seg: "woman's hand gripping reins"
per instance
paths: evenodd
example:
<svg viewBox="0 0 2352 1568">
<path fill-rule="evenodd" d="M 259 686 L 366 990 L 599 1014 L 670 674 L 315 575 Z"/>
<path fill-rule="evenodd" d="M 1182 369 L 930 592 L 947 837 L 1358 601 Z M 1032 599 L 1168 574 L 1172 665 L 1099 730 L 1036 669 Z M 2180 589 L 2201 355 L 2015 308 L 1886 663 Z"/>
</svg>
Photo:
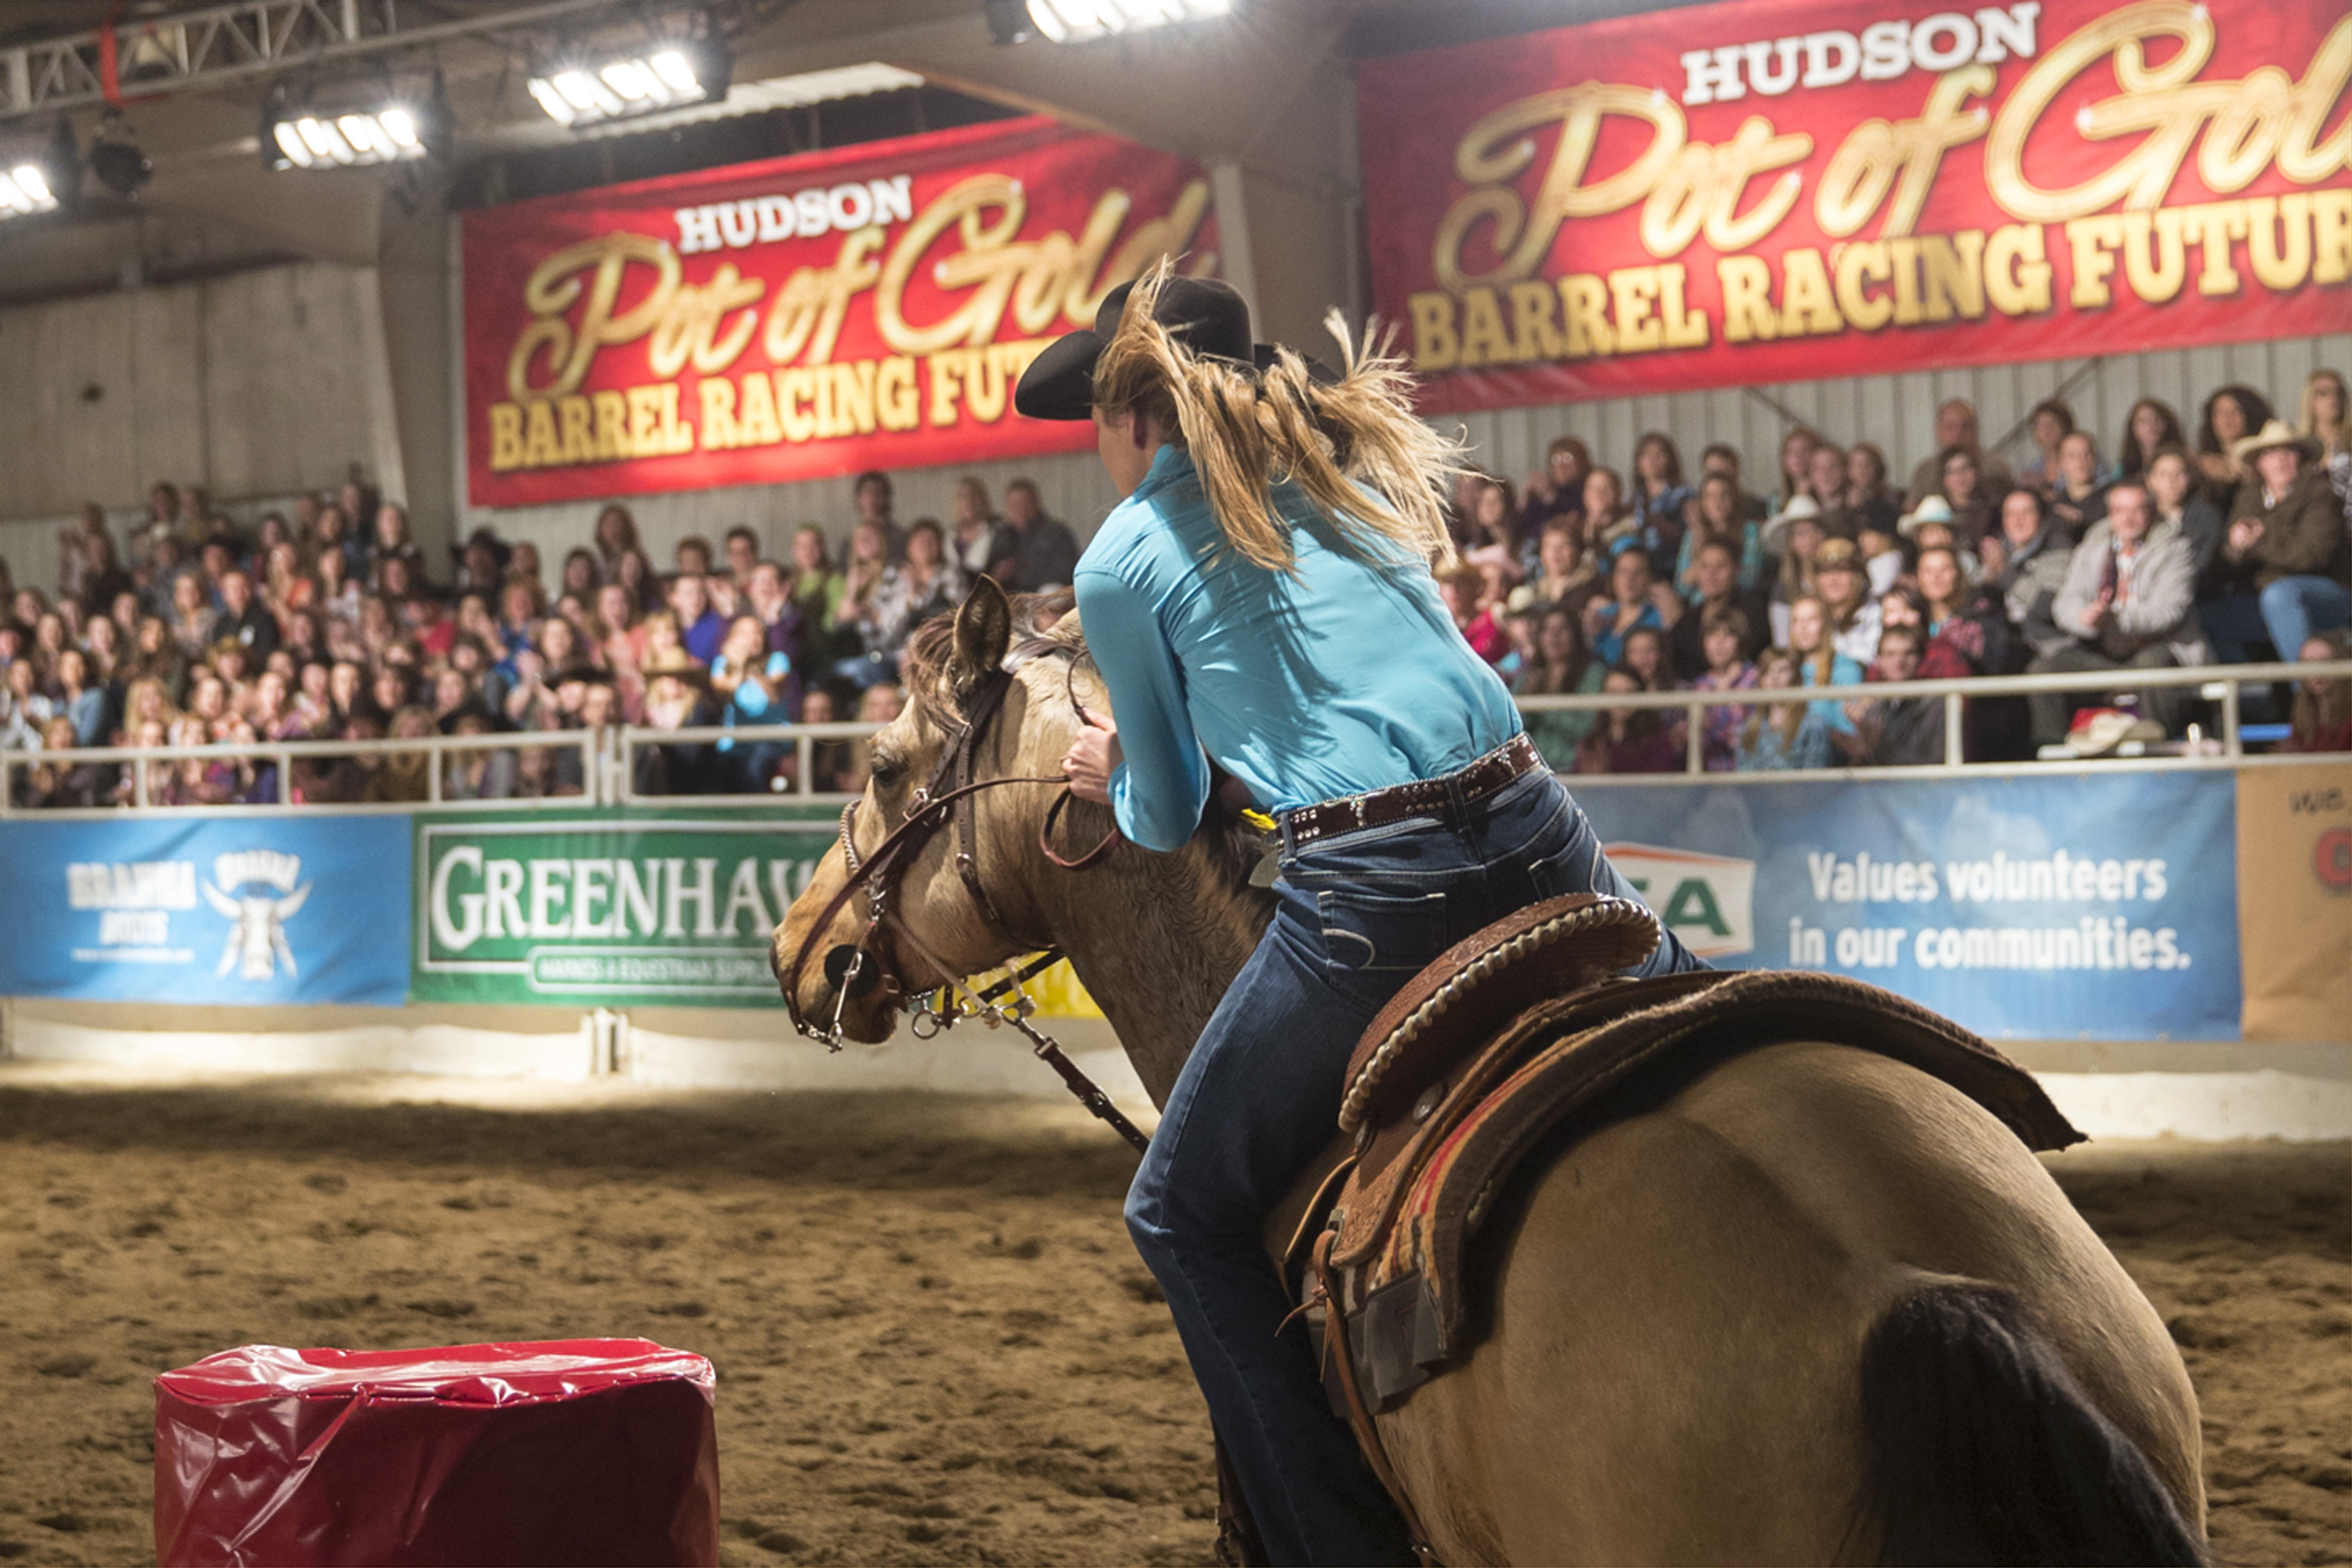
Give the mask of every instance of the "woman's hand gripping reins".
<svg viewBox="0 0 2352 1568">
<path fill-rule="evenodd" d="M 1102 805 L 1112 804 L 1109 790 L 1111 777 L 1123 761 L 1113 721 L 1082 707 L 1078 710 L 1083 725 L 1074 739 L 1062 763 L 1070 793 L 1078 798 Z"/>
</svg>

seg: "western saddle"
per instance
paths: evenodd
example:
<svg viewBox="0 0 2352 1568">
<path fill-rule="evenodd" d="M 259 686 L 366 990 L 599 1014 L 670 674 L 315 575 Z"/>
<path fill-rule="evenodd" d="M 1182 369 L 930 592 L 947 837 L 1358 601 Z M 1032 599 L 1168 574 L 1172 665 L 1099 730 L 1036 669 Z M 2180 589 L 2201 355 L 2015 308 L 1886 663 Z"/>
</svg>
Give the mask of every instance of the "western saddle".
<svg viewBox="0 0 2352 1568">
<path fill-rule="evenodd" d="M 1289 1266 L 1307 1269 L 1305 1310 L 1317 1328 L 1328 1390 L 1401 1509 L 1425 1561 L 1427 1536 L 1389 1464 L 1372 1417 L 1466 1354 L 1485 1331 L 1468 1259 L 1470 1242 L 1498 1206 L 1514 1169 L 1553 1133 L 1602 1126 L 1630 1099 L 1617 1091 L 1671 1089 L 1729 1057 L 1773 1042 L 1799 1038 L 1868 1048 L 1935 1076 L 1982 1104 L 2033 1150 L 2062 1148 L 2083 1140 L 2034 1080 L 1976 1035 L 1890 993 L 1844 977 L 1801 972 L 1706 971 L 1641 980 L 1617 977 L 1655 950 L 1660 931 L 1651 911 L 1628 900 L 1579 893 L 1538 904 L 1466 938 L 1419 973 L 1367 1029 L 1348 1067 L 1339 1125 L 1354 1141 L 1309 1207 L 1289 1247 Z"/>
</svg>

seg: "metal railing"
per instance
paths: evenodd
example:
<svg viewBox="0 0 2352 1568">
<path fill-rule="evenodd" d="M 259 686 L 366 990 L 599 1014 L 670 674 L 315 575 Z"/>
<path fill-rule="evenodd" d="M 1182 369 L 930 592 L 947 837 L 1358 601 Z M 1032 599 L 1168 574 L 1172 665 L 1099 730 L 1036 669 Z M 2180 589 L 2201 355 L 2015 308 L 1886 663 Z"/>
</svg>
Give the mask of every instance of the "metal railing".
<svg viewBox="0 0 2352 1568">
<path fill-rule="evenodd" d="M 746 809 L 783 802 L 839 804 L 852 795 L 816 788 L 814 773 L 818 746 L 862 741 L 883 727 L 871 722 L 669 729 L 637 726 L 365 741 L 285 741 L 240 745 L 79 748 L 52 751 L 0 751 L 0 816 L 104 816 L 128 809 L 158 813 L 505 809 L 692 803 L 698 808 Z M 1682 772 L 1572 775 L 1582 784 L 1766 782 L 1820 777 L 1898 778 L 2065 767 L 2114 770 L 2229 767 L 2303 759 L 2249 756 L 2244 751 L 2241 686 L 2321 679 L 2352 679 L 2352 659 L 2321 663 L 2155 668 L 1717 691 L 1687 690 L 1520 697 L 1521 711 L 1680 710 L 1688 726 Z M 1969 763 L 1964 757 L 1966 701 L 2050 692 L 2083 694 L 2190 687 L 2219 706 L 2219 733 L 2195 751 Z M 1940 700 L 1944 706 L 1944 762 L 1937 764 L 1741 772 L 1706 769 L 1704 718 L 1708 709 L 1768 707 L 1795 702 L 1882 701 L 1915 698 Z M 791 789 L 665 793 L 637 788 L 638 758 L 646 750 L 718 745 L 740 747 L 781 743 L 793 748 Z M 373 805 L 299 800 L 286 787 L 298 760 L 414 756 L 427 754 L 425 798 Z M 569 751 L 578 754 L 579 793 L 447 799 L 445 759 L 458 752 Z M 263 763 L 277 768 L 277 800 L 253 804 L 162 805 L 153 801 L 155 768 L 188 760 Z M 130 796 L 118 805 L 89 808 L 16 805 L 17 775 L 41 766 L 74 767 L 87 763 L 129 766 Z"/>
<path fill-rule="evenodd" d="M 674 730 L 622 725 L 613 731 L 610 799 L 615 804 L 652 804 L 691 798 L 698 805 L 753 806 L 779 800 L 843 801 L 851 797 L 839 792 L 815 791 L 812 786 L 817 745 L 863 741 L 884 726 L 872 722 L 842 721 L 814 724 L 776 724 L 748 726 L 698 726 Z M 739 747 L 789 742 L 794 754 L 791 790 L 693 793 L 641 792 L 635 787 L 639 752 L 682 746 L 713 746 L 724 741 Z"/>
<path fill-rule="evenodd" d="M 36 751 L 0 751 L 0 816 L 111 816 L 126 809 L 160 813 L 408 810 L 419 805 L 452 810 L 597 805 L 602 751 L 600 735 L 585 730 L 351 741 L 283 741 L 241 744 L 80 748 Z M 455 800 L 446 798 L 445 759 L 454 753 L 541 751 L 576 752 L 580 760 L 582 784 L 578 793 Z M 293 784 L 296 761 L 415 757 L 426 755 L 424 799 L 376 803 L 304 801 Z M 274 798 L 268 801 L 183 805 L 156 802 L 155 770 L 186 761 L 247 763 L 275 767 Z M 23 806 L 15 804 L 17 775 L 43 767 L 74 768 L 86 763 L 128 766 L 129 795 L 119 804 L 92 808 Z"/>
<path fill-rule="evenodd" d="M 1939 775 L 1964 768 L 2155 764 L 2170 768 L 2231 766 L 2244 763 L 2242 685 L 2286 683 L 2315 678 L 2352 679 L 2352 659 L 2317 663 L 2157 668 L 1718 691 L 1685 689 L 1656 692 L 1517 697 L 1521 712 L 1681 710 L 1686 716 L 1685 763 L 1681 773 L 1575 774 L 1580 781 L 1613 778 L 1649 780 L 1703 775 L 1715 782 L 1735 777 L 1780 781 L 1807 774 Z M 1968 763 L 1965 757 L 1965 705 L 1969 699 L 2018 698 L 2042 693 L 2118 693 L 2175 688 L 2196 688 L 2200 699 L 2220 703 L 2220 733 L 2211 751 L 2089 757 L 2069 755 L 2028 763 Z M 1705 768 L 1704 719 L 1706 709 L 1778 706 L 1796 702 L 1877 702 L 1916 698 L 1939 699 L 1943 704 L 1944 761 L 1939 764 L 1733 773 Z"/>
</svg>

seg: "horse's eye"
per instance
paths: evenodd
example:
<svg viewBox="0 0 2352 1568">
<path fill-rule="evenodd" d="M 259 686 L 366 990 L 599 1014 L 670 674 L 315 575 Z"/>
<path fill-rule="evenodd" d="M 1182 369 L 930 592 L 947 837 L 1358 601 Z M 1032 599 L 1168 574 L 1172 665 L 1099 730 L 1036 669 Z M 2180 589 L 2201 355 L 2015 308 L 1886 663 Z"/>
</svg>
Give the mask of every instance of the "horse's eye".
<svg viewBox="0 0 2352 1568">
<path fill-rule="evenodd" d="M 905 762 L 894 753 L 877 750 L 871 753 L 871 776 L 876 785 L 887 788 L 892 786 L 905 774 Z"/>
</svg>

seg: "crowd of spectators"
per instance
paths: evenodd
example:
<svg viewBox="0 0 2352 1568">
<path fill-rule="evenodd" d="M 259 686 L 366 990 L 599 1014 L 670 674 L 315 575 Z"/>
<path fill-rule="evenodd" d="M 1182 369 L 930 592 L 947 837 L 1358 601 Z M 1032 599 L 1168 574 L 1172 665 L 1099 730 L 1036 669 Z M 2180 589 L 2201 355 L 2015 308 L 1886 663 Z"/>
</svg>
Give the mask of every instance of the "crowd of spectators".
<svg viewBox="0 0 2352 1568">
<path fill-rule="evenodd" d="M 243 532 L 197 489 L 157 483 L 143 518 L 121 545 L 98 504 L 61 533 L 57 592 L 13 584 L 0 561 L 0 747 L 35 752 L 464 736 L 490 738 L 479 748 L 296 756 L 288 780 L 271 758 L 159 757 L 146 767 L 146 799 L 163 805 L 421 801 L 432 795 L 464 801 L 578 794 L 584 786 L 582 736 L 621 722 L 660 730 L 886 720 L 898 712 L 899 658 L 915 626 L 959 603 L 974 575 L 985 573 L 1014 591 L 1044 591 L 1069 583 L 1079 544 L 1025 479 L 1007 485 L 1000 509 L 982 480 L 960 481 L 951 522 L 896 518 L 889 476 L 870 471 L 855 482 L 856 512 L 837 555 L 814 522 L 792 533 L 787 559 L 772 559 L 751 527 L 678 541 L 666 567 L 649 559 L 626 506 L 604 506 L 583 542 L 550 562 L 532 543 L 476 530 L 436 573 L 411 534 L 405 510 L 355 482 L 265 513 Z M 797 746 L 725 736 L 638 750 L 635 784 L 652 794 L 794 789 L 802 762 Z M 93 807 L 130 801 L 139 786 L 131 765 L 70 756 L 31 760 L 13 772 L 16 805 Z M 811 785 L 821 792 L 862 788 L 865 748 L 834 742 L 814 748 Z"/>
<path fill-rule="evenodd" d="M 1693 470 L 1669 436 L 1643 435 L 1624 473 L 1598 463 L 1584 441 L 1564 435 L 1520 488 L 1491 473 L 1465 474 L 1453 506 L 1461 562 L 1441 584 L 1456 625 L 1521 696 L 1853 687 L 1786 703 L 1705 707 L 1697 742 L 1705 768 L 1719 771 L 1937 763 L 1946 760 L 1945 703 L 1938 698 L 1875 699 L 1875 682 L 2034 673 L 2084 673 L 2084 691 L 1967 700 L 1962 731 L 1967 761 L 2024 760 L 2062 742 L 2086 755 L 2126 739 L 2158 743 L 2205 721 L 2194 687 L 2133 687 L 2130 672 L 2217 663 L 2340 659 L 2352 614 L 2352 406 L 2342 374 L 2310 374 L 2287 416 L 2253 387 L 2225 385 L 2203 400 L 2192 432 L 2174 408 L 2152 397 L 2132 406 L 2110 449 L 2054 397 L 2032 411 L 2030 458 L 2013 466 L 1983 444 L 1974 408 L 1957 399 L 1937 409 L 1932 450 L 1897 489 L 1884 452 L 1799 427 L 1780 441 L 1776 472 L 1751 489 L 1733 447 L 1708 445 Z M 1687 709 L 1537 710 L 1528 726 L 1549 763 L 1578 773 L 1677 771 L 1687 765 Z M 2288 723 L 2290 748 L 2342 750 L 2350 682 L 2317 680 L 2247 690 L 2249 714 Z"/>
<path fill-rule="evenodd" d="M 1698 748 L 1709 771 L 1942 762 L 1943 701 L 1873 698 L 1874 682 L 2028 672 L 2082 672 L 2101 709 L 2135 670 L 2221 662 L 2342 658 L 2352 617 L 2352 407 L 2342 375 L 2310 375 L 2290 423 L 2256 389 L 2232 384 L 2205 398 L 2193 432 L 2160 400 L 2135 404 L 2110 452 L 2054 398 L 2032 411 L 2030 459 L 2012 466 L 1982 444 L 1974 409 L 1957 399 L 1937 410 L 1933 449 L 1898 490 L 1884 452 L 1797 427 L 1780 441 L 1776 472 L 1751 489 L 1734 447 L 1708 445 L 1693 471 L 1667 435 L 1642 436 L 1622 475 L 1564 436 L 1521 488 L 1483 472 L 1464 477 L 1453 509 L 1461 559 L 1440 585 L 1463 636 L 1522 695 L 1821 689 L 1780 703 L 1704 708 Z M 156 484 L 145 516 L 120 546 L 97 504 L 61 534 L 57 592 L 14 584 L 0 561 L 0 747 L 34 752 L 457 735 L 490 738 L 480 749 L 297 757 L 287 781 L 270 759 L 158 758 L 146 772 L 154 804 L 408 801 L 472 799 L 577 794 L 583 786 L 582 749 L 527 740 L 626 723 L 658 730 L 887 720 L 899 711 L 899 659 L 916 626 L 955 606 L 981 574 L 1019 592 L 1066 585 L 1080 546 L 1021 479 L 996 500 L 977 478 L 957 483 L 950 520 L 898 521 L 888 475 L 866 473 L 838 551 L 815 522 L 798 527 L 779 560 L 750 526 L 677 542 L 667 564 L 648 557 L 629 509 L 611 503 L 560 560 L 478 529 L 435 571 L 399 507 L 354 482 L 236 528 L 197 489 Z M 1533 710 L 1528 729 L 1554 766 L 1583 773 L 1679 771 L 1688 752 L 1685 709 Z M 798 787 L 798 747 L 724 737 L 639 749 L 635 784 L 647 793 L 754 792 Z M 2073 693 L 1969 700 L 1963 731 L 1969 760 L 2020 759 L 2079 732 Z M 134 775 L 120 763 L 64 756 L 14 770 L 16 805 L 98 806 L 131 798 Z M 2256 695 L 2309 751 L 2352 746 L 2352 683 L 2315 679 Z M 2191 687 L 2126 690 L 2102 735 L 2179 736 L 2200 717 Z M 861 789 L 865 747 L 828 741 L 810 752 L 811 788 Z"/>
</svg>

